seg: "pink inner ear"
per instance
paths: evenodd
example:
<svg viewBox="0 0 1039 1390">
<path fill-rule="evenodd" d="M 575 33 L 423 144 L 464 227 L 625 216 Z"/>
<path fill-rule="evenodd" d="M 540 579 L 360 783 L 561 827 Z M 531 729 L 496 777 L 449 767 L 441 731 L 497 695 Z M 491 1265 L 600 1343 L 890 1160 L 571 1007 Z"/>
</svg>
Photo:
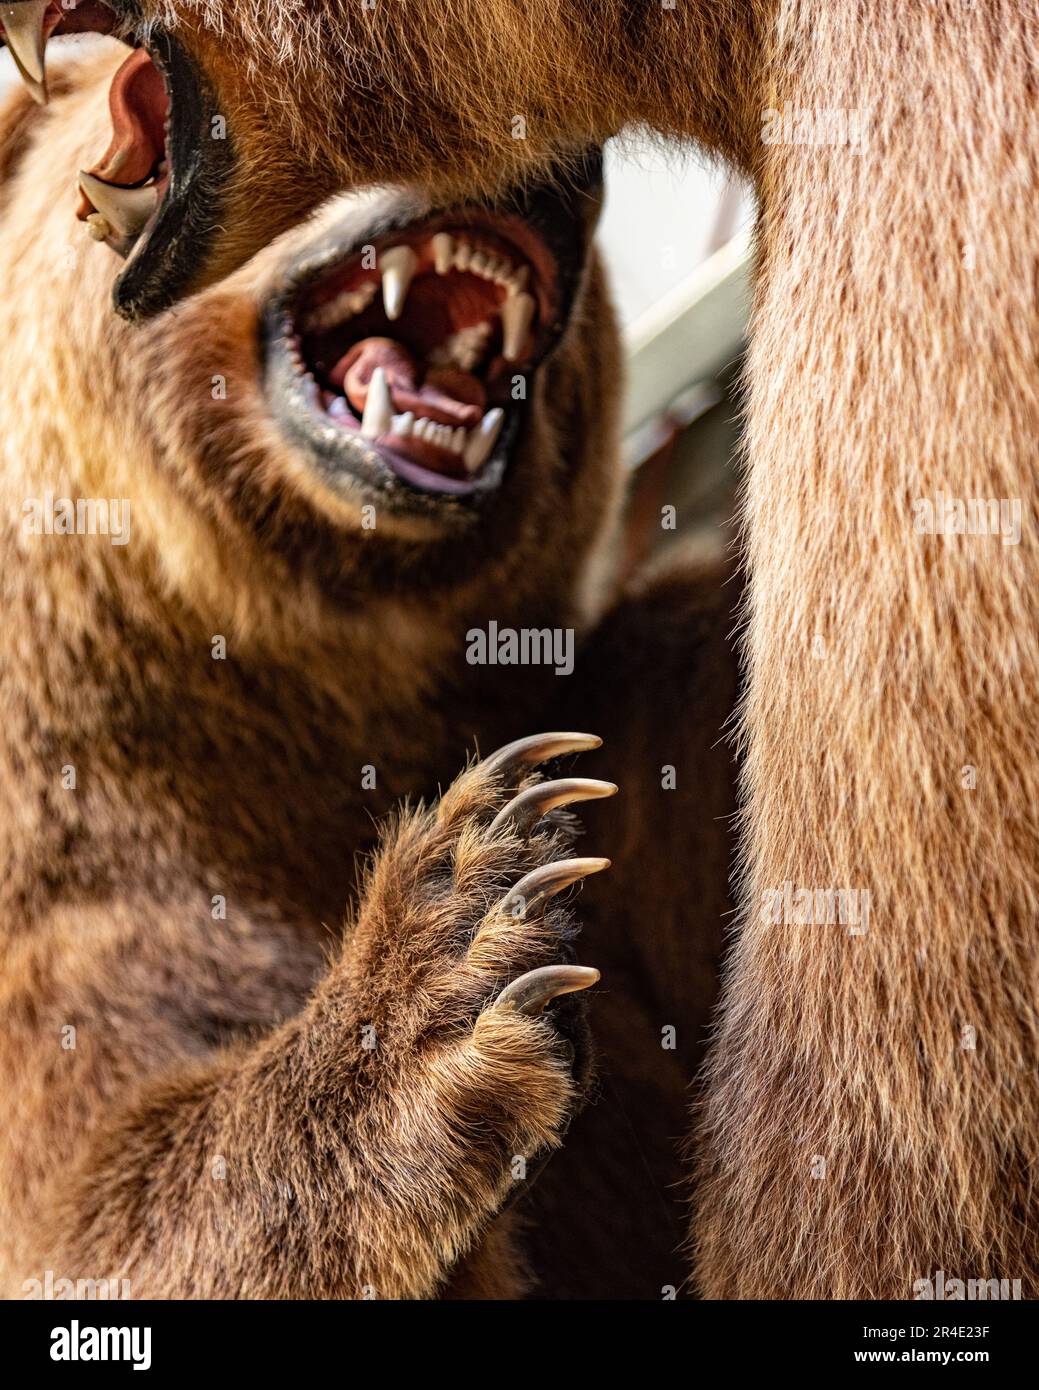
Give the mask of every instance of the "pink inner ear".
<svg viewBox="0 0 1039 1390">
<path fill-rule="evenodd" d="M 141 184 L 154 173 L 165 152 L 165 123 L 168 115 L 169 103 L 163 78 L 145 49 L 136 49 L 118 70 L 110 88 L 109 103 L 113 132 L 111 141 L 102 159 L 87 171 L 105 182 L 125 186 Z M 78 215 L 86 216 L 94 210 L 82 194 Z"/>
</svg>

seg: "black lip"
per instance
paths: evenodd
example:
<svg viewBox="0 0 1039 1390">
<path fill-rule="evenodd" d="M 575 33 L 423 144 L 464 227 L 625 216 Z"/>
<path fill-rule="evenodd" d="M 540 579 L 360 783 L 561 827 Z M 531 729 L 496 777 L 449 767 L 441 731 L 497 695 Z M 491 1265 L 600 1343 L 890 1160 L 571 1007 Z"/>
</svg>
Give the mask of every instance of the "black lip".
<svg viewBox="0 0 1039 1390">
<path fill-rule="evenodd" d="M 302 290 L 368 243 L 406 227 L 484 212 L 513 214 L 531 225 L 552 254 L 556 267 L 557 315 L 543 337 L 534 371 L 542 369 L 566 330 L 582 282 L 601 204 L 602 153 L 594 148 L 553 179 L 493 203 L 456 204 L 440 208 L 411 208 L 370 225 L 347 241 L 333 227 L 288 266 L 283 283 L 265 306 L 262 323 L 265 391 L 273 412 L 289 441 L 309 455 L 314 466 L 333 490 L 356 496 L 359 487 L 396 511 L 419 515 L 453 513 L 466 516 L 500 489 L 511 453 L 520 443 L 530 402 L 509 408 L 499 444 L 478 477 L 462 490 L 429 493 L 401 478 L 385 461 L 379 450 L 348 434 L 328 419 L 307 380 L 293 362 L 294 310 Z"/>
<path fill-rule="evenodd" d="M 149 27 L 146 47 L 163 74 L 170 97 L 169 182 L 157 214 L 130 252 L 127 265 L 113 285 L 113 305 L 121 316 L 133 322 L 156 315 L 190 293 L 219 229 L 224 205 L 224 192 L 236 159 L 230 132 L 224 140 L 211 137 L 213 119 L 221 115 L 211 86 L 180 44 L 160 27 Z"/>
</svg>

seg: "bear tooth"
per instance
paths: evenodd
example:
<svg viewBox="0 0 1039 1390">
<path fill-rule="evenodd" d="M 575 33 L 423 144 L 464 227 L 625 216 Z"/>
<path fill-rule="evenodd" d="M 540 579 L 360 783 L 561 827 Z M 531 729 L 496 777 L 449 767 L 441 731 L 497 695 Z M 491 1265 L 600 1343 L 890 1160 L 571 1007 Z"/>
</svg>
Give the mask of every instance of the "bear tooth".
<svg viewBox="0 0 1039 1390">
<path fill-rule="evenodd" d="M 519 361 L 528 338 L 536 307 L 533 297 L 525 293 L 517 293 L 506 299 L 501 306 L 501 315 L 503 327 L 503 356 L 510 362 Z"/>
<path fill-rule="evenodd" d="M 439 233 L 433 236 L 431 243 L 434 257 L 435 269 L 438 275 L 445 275 L 451 270 L 454 256 L 454 240 L 449 234 Z"/>
<path fill-rule="evenodd" d="M 418 262 L 414 252 L 409 246 L 401 245 L 387 249 L 379 258 L 379 267 L 382 273 L 382 283 L 384 306 L 388 318 L 393 321 L 400 317 Z"/>
<path fill-rule="evenodd" d="M 392 417 L 392 404 L 384 369 L 379 367 L 374 370 L 369 384 L 362 422 L 361 432 L 364 438 L 374 439 L 386 433 L 389 429 Z"/>
<path fill-rule="evenodd" d="M 412 435 L 415 419 L 414 413 L 409 411 L 393 417 L 391 423 L 391 432 L 401 438 L 407 438 Z"/>
<path fill-rule="evenodd" d="M 85 225 L 91 238 L 96 241 L 106 241 L 113 233 L 113 229 L 104 216 L 97 211 L 87 217 Z"/>
<path fill-rule="evenodd" d="M 487 256 L 482 252 L 478 250 L 473 253 L 469 264 L 469 268 L 471 272 L 482 276 L 486 275 L 488 264 Z"/>
<path fill-rule="evenodd" d="M 20 4 L 0 4 L 0 19 L 14 62 L 33 97 L 40 104 L 47 104 L 45 61 L 46 38 L 45 33 L 45 20 L 50 0 L 21 0 Z"/>
<path fill-rule="evenodd" d="M 508 279 L 507 286 L 510 296 L 514 296 L 525 290 L 529 281 L 530 271 L 529 265 L 524 264 Z"/>
<path fill-rule="evenodd" d="M 378 287 L 375 281 L 366 281 L 360 288 L 349 294 L 350 308 L 355 313 L 367 308 L 375 296 Z"/>
<path fill-rule="evenodd" d="M 115 230 L 124 236 L 132 236 L 139 232 L 154 211 L 159 201 L 158 190 L 154 185 L 138 188 L 130 188 L 107 183 L 88 173 L 82 171 L 79 176 L 79 187 L 95 209 L 103 215 Z"/>
<path fill-rule="evenodd" d="M 455 253 L 454 262 L 455 268 L 462 271 L 467 271 L 469 267 L 473 252 L 473 249 L 469 243 L 463 241 L 458 243 Z"/>
<path fill-rule="evenodd" d="M 463 457 L 464 464 L 468 473 L 475 473 L 486 463 L 500 435 L 504 419 L 504 412 L 499 408 L 494 408 L 485 414 L 479 426 L 470 431 Z"/>
<path fill-rule="evenodd" d="M 464 452 L 468 437 L 468 431 L 463 427 L 459 427 L 454 430 L 451 445 L 451 451 L 457 455 L 461 456 Z"/>
</svg>

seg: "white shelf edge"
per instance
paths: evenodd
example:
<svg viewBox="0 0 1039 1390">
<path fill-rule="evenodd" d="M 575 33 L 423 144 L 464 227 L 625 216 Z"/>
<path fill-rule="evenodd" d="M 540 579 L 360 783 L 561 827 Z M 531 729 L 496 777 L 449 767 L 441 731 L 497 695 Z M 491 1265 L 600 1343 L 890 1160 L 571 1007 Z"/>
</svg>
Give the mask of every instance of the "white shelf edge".
<svg viewBox="0 0 1039 1390">
<path fill-rule="evenodd" d="M 713 375 L 738 355 L 745 338 L 751 299 L 750 268 L 753 233 L 747 228 L 736 235 L 626 329 L 627 385 L 623 428 L 626 435 L 662 412 L 691 384 Z"/>
</svg>

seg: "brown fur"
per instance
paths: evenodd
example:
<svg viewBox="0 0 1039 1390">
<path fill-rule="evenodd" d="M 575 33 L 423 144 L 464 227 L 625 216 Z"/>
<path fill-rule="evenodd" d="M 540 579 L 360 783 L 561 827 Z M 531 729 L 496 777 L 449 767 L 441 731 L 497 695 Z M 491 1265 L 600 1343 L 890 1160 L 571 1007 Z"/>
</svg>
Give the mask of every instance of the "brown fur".
<svg viewBox="0 0 1039 1390">
<path fill-rule="evenodd" d="M 565 710 L 611 720 L 606 770 L 623 779 L 625 729 L 633 736 L 635 806 L 596 818 L 596 840 L 615 839 L 622 897 L 590 896 L 598 937 L 582 954 L 633 967 L 613 988 L 642 1012 L 606 1006 L 605 1094 L 593 1112 L 605 1197 L 617 1206 L 616 1239 L 607 1240 L 596 1207 L 575 1201 L 534 1253 L 542 1290 L 570 1292 L 640 1258 L 636 1297 L 676 1283 L 677 1195 L 653 1190 L 673 1170 L 687 1075 L 710 1006 L 729 780 L 714 692 L 731 701 L 725 594 L 710 576 L 693 575 L 686 590 L 703 630 L 678 642 L 669 621 L 679 580 L 658 580 L 595 631 L 621 490 L 615 439 L 617 347 L 597 267 L 591 266 L 567 338 L 537 381 L 532 430 L 488 514 L 445 538 L 434 524 L 360 531 L 351 505 L 324 490 L 277 432 L 257 383 L 256 304 L 277 278 L 285 246 L 143 331 L 125 328 L 106 309 L 114 258 L 70 236 L 62 190 L 105 130 L 105 87 L 120 56 L 111 42 L 75 63 L 43 113 L 15 94 L 4 112 L 0 220 L 12 266 L 0 312 L 5 347 L 25 368 L 0 380 L 6 549 L 0 629 L 4 967 L 0 992 L 4 1109 L 0 1155 L 4 1288 L 18 1294 L 26 1279 L 130 1277 L 135 1296 L 516 1296 L 529 1282 L 506 1223 L 490 1224 L 515 1189 L 510 1156 L 543 1154 L 561 1141 L 581 1080 L 553 1023 L 488 1008 L 506 979 L 557 957 L 570 926 L 565 908 L 518 926 L 495 906 L 524 870 L 562 851 L 567 831 L 486 839 L 487 816 L 504 794 L 478 767 L 450 782 L 468 755 L 552 721 L 559 680 L 537 669 L 467 667 L 463 634 L 490 616 L 517 626 L 577 625 L 586 647 Z M 647 844 L 699 851 L 691 816 L 658 841 L 644 821 L 672 810 L 656 761 L 677 763 L 687 806 L 710 787 L 705 829 L 703 983 L 681 969 L 676 995 L 637 936 L 643 911 L 665 924 L 677 960 L 694 925 Z M 21 503 L 49 487 L 58 495 L 130 498 L 132 542 L 24 535 Z M 660 682 L 669 692 L 704 663 L 697 716 L 665 758 L 645 724 Z M 617 1133 L 634 1121 L 652 1151 L 644 1188 L 616 1169 Z M 670 1208 L 647 1236 L 637 1216 L 649 1195 Z M 566 1268 L 591 1229 L 600 1268 Z M 642 671 L 619 662 L 640 630 L 649 643 Z M 405 796 L 431 802 L 399 811 L 378 836 L 374 823 Z M 679 1026 L 680 1053 L 660 1051 L 663 1025 Z M 556 1182 L 577 1193 L 581 1171 L 556 1167 Z M 378 790 L 360 791 L 363 765 L 377 767 Z M 213 634 L 227 636 L 228 660 L 212 661 Z M 212 400 L 213 375 L 227 377 L 227 400 Z M 516 1213 L 543 1234 L 532 1205 Z M 358 861 L 377 852 L 358 890 Z"/>
<path fill-rule="evenodd" d="M 199 260 L 196 287 L 221 277 L 338 189 L 383 181 L 413 183 L 441 197 L 499 191 L 636 121 L 667 134 L 690 137 L 748 168 L 755 158 L 758 127 L 759 29 L 767 24 L 774 0 L 679 0 L 672 10 L 649 0 L 454 0 L 379 0 L 372 6 L 348 0 L 142 0 L 136 24 L 165 23 L 206 72 L 234 145 L 235 167 L 217 214 L 221 234 Z M 526 122 L 519 136 L 513 122 L 517 115 Z"/>
<path fill-rule="evenodd" d="M 1035 1146 L 1039 1128 L 1034 929 L 1036 899 L 1035 584 L 1030 544 L 1036 427 L 1036 19 L 1034 5 L 781 0 L 771 4 L 506 5 L 378 7 L 386 29 L 350 50 L 405 117 L 410 164 L 482 183 L 567 142 L 638 120 L 699 139 L 755 174 L 761 201 L 761 268 L 748 377 L 748 692 L 742 728 L 747 751 L 744 927 L 735 952 L 706 1114 L 708 1188 L 696 1223 L 700 1286 L 712 1296 L 910 1296 L 913 1282 L 940 1267 L 964 1276 L 1036 1279 Z M 240 14 L 259 19 L 255 37 L 229 41 L 257 53 L 252 90 L 281 94 L 270 64 L 343 76 L 340 40 L 356 41 L 360 13 L 325 4 L 314 19 L 329 47 L 309 41 L 300 6 L 264 12 L 244 3 L 207 7 L 244 32 Z M 910 503 L 943 487 L 952 495 L 1022 498 L 1026 530 L 1022 547 L 914 536 Z M 865 940 L 828 928 L 766 927 L 759 916 L 763 893 L 787 881 L 810 887 L 864 887 L 873 895 L 874 922 Z M 783 104 L 864 111 L 871 135 L 865 152 L 761 144 L 762 110 Z M 381 118 L 380 100 L 351 103 L 342 117 L 361 137 L 340 160 L 378 161 L 378 144 L 359 123 Z M 307 133 L 341 128 L 302 99 L 282 127 Z M 532 140 L 510 148 L 507 122 L 513 109 L 535 112 Z M 432 122 L 426 101 L 434 54 L 448 117 Z M 963 788 L 963 765 L 978 766 L 978 787 Z M 977 1050 L 959 1046 L 966 1026 L 977 1029 Z M 533 14 L 524 43 L 509 29 Z M 824 1179 L 810 1176 L 816 1155 L 828 1163 Z"/>
<path fill-rule="evenodd" d="M 870 113 L 865 152 L 771 147 L 763 175 L 762 266 L 748 376 L 747 542 L 750 574 L 745 807 L 746 916 L 732 962 L 721 1031 L 709 1080 L 707 1186 L 696 1226 L 701 1286 L 712 1296 L 912 1298 L 914 1281 L 935 1276 L 1021 1279 L 1026 1298 L 1039 1292 L 1035 1175 L 1039 1152 L 1036 904 L 1039 894 L 1036 629 L 1039 624 L 1034 443 L 1039 431 L 1036 204 L 1039 187 L 1039 134 L 1034 75 L 1039 33 L 1032 4 L 785 7 L 773 57 L 774 88 L 798 105 L 858 108 Z M 863 887 L 873 895 L 870 929 L 859 939 L 838 926 L 766 926 L 760 917 L 764 892 L 786 880 L 802 886 Z M 912 501 L 942 489 L 953 496 L 1022 499 L 1023 541 L 914 535 Z M 827 1159 L 826 1178 L 812 1178 L 813 1155 Z M 965 787 L 965 766 L 977 766 L 977 788 Z M 976 1029 L 976 1050 L 963 1046 L 966 1027 Z"/>
</svg>

